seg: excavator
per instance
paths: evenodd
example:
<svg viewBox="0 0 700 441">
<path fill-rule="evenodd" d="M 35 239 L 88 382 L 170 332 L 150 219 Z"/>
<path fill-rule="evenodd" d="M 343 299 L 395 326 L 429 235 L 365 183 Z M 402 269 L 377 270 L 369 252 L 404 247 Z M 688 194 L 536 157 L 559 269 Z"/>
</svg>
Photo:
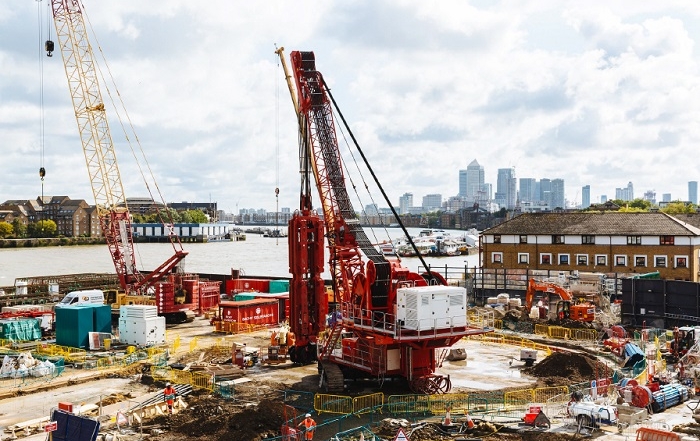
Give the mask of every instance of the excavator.
<svg viewBox="0 0 700 441">
<path fill-rule="evenodd" d="M 549 294 L 556 294 L 562 299 L 557 302 L 556 314 L 557 320 L 570 319 L 583 322 L 591 322 L 595 320 L 595 305 L 589 302 L 576 302 L 570 291 L 563 287 L 554 283 L 546 282 L 541 282 L 531 278 L 528 282 L 528 286 L 526 292 L 525 307 L 525 311 L 529 313 L 533 303 L 536 292 L 541 292 Z"/>
<path fill-rule="evenodd" d="M 159 315 L 165 316 L 168 321 L 182 322 L 194 319 L 194 310 L 217 306 L 220 296 L 219 282 L 200 281 L 197 275 L 180 273 L 176 271 L 187 254 L 172 226 L 172 220 L 166 223 L 159 212 L 175 253 L 156 269 L 147 274 L 141 273 L 136 266 L 131 219 L 126 200 L 98 79 L 98 74 L 92 48 L 89 42 L 80 0 L 51 0 L 51 4 L 56 33 L 64 64 L 98 216 L 123 292 L 106 294 L 112 296 L 113 310 L 124 304 L 148 304 L 157 306 Z M 55 44 L 49 40 L 45 45 L 47 52 L 53 50 Z"/>
<path fill-rule="evenodd" d="M 419 274 L 402 266 L 399 260 L 389 260 L 369 239 L 361 226 L 351 203 L 336 135 L 334 115 L 331 104 L 335 102 L 316 64 L 314 52 L 293 51 L 290 55 L 292 69 L 290 74 L 282 49 L 276 50 L 282 64 L 299 125 L 299 152 L 301 183 L 300 206 L 290 221 L 288 239 L 291 279 L 290 288 L 290 327 L 294 343 L 289 349 L 290 359 L 297 364 L 317 361 L 321 388 L 329 392 L 342 392 L 345 378 L 382 380 L 392 378 L 406 380 L 413 391 L 423 393 L 445 393 L 452 387 L 449 376 L 437 375 L 435 371 L 451 346 L 463 337 L 493 331 L 482 326 L 470 326 L 466 318 L 466 289 L 449 285 L 441 275 L 431 272 Z M 322 276 L 326 242 L 334 302 L 329 302 Z M 322 208 L 322 216 L 313 209 L 311 185 L 316 185 Z M 345 123 L 350 136 L 355 139 Z"/>
</svg>

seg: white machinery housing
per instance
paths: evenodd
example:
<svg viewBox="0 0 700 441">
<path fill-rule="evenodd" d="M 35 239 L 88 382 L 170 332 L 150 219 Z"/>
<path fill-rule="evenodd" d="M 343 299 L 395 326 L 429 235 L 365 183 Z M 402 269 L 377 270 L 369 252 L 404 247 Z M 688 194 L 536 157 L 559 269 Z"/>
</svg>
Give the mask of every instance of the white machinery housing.
<svg viewBox="0 0 700 441">
<path fill-rule="evenodd" d="M 119 326 L 120 342 L 131 345 L 144 346 L 151 346 L 165 343 L 165 317 L 157 315 L 157 306 L 141 305 L 127 305 L 120 307 Z"/>
<path fill-rule="evenodd" d="M 441 286 L 429 286 L 398 288 L 397 293 L 397 320 L 399 325 L 405 329 L 420 331 L 435 329 L 442 329 L 458 327 L 463 327 L 467 326 L 466 311 L 466 289 L 461 287 Z"/>
</svg>

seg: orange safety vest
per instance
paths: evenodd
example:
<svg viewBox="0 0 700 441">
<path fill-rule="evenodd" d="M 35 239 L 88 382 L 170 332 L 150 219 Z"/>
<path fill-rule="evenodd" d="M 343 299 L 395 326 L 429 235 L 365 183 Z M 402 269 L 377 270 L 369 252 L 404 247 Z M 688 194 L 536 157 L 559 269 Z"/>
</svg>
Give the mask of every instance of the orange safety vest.
<svg viewBox="0 0 700 441">
<path fill-rule="evenodd" d="M 305 434 L 305 438 L 308 440 L 312 440 L 314 432 L 316 425 L 315 421 L 311 418 L 304 418 L 303 423 L 304 425 L 306 430 Z"/>
<path fill-rule="evenodd" d="M 176 395 L 176 393 L 175 389 L 171 386 L 172 387 L 166 387 L 164 391 L 164 397 L 168 404 L 173 404 L 174 399 Z"/>
</svg>

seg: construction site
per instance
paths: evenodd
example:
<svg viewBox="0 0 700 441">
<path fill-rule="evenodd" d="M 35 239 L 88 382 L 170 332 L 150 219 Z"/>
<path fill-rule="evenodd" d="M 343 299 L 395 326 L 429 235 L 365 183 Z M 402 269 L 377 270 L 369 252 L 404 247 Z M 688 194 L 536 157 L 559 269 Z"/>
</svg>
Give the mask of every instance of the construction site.
<svg viewBox="0 0 700 441">
<path fill-rule="evenodd" d="M 372 186 L 392 206 L 318 69 L 314 52 L 276 50 L 292 100 L 288 116 L 298 124 L 300 185 L 299 204 L 288 224 L 289 278 L 285 281 L 235 277 L 212 281 L 183 271 L 186 252 L 167 213 L 158 213 L 173 254 L 151 272 L 137 270 L 132 222 L 118 168 L 82 11 L 78 2 L 52 0 L 51 9 L 95 199 L 96 214 L 116 271 L 116 288 L 70 291 L 52 310 L 21 309 L 2 312 L 9 322 L 0 379 L 0 423 L 7 437 L 63 441 L 130 440 L 353 440 L 437 441 L 450 440 L 562 440 L 578 438 L 665 440 L 697 439 L 700 428 L 695 422 L 700 373 L 700 327 L 647 327 L 643 312 L 630 311 L 644 326 L 621 324 L 633 302 L 618 301 L 619 286 L 604 274 L 551 274 L 537 271 L 464 273 L 456 280 L 430 268 L 394 210 L 394 214 L 423 270 L 408 270 L 397 255 L 385 255 L 358 222 L 351 192 Z M 355 148 L 371 180 L 350 184 L 335 127 L 342 127 Z M 55 45 L 50 39 L 45 46 L 50 55 Z M 508 280 L 519 287 L 504 289 Z M 54 323 L 38 330 L 45 319 Z M 287 291 L 270 289 L 283 284 Z"/>
</svg>

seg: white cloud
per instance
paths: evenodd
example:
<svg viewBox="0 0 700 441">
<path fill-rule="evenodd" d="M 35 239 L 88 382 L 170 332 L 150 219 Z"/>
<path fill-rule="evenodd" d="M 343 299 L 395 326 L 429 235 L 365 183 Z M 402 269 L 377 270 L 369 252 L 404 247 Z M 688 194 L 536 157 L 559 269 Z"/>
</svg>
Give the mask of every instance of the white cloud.
<svg viewBox="0 0 700 441">
<path fill-rule="evenodd" d="M 689 160 L 700 140 L 697 126 L 699 81 L 697 48 L 699 7 L 687 2 L 588 2 L 543 0 L 499 3 L 451 1 L 428 3 L 415 0 L 334 2 L 267 2 L 263 8 L 257 3 L 218 1 L 195 3 L 176 0 L 149 9 L 136 0 L 107 3 L 93 2 L 86 5 L 97 39 L 93 47 L 104 53 L 149 162 L 167 200 L 214 200 L 224 210 L 246 207 L 275 208 L 274 188 L 280 185 L 280 206 L 297 207 L 299 188 L 295 117 L 275 52 L 275 44 L 290 50 L 314 50 L 318 65 L 378 177 L 396 205 L 401 194 L 412 191 L 417 202 L 424 194 L 441 193 L 445 198 L 457 194 L 458 172 L 475 159 L 486 168 L 487 180 L 495 185 L 496 169 L 515 165 L 517 177 L 565 178 L 568 198 L 575 199 L 581 186 L 590 184 L 593 199 L 633 180 L 639 196 L 646 188 L 686 199 L 688 180 L 698 180 L 699 168 Z M 0 199 L 34 198 L 39 194 L 38 171 L 41 152 L 39 95 L 41 46 L 36 20 L 37 2 L 6 2 L 0 5 L 0 145 L 3 151 L 0 172 L 4 178 Z M 50 58 L 43 57 L 45 192 L 92 200 L 59 50 Z M 110 119 L 127 195 L 142 196 L 146 191 L 117 121 Z"/>
</svg>

